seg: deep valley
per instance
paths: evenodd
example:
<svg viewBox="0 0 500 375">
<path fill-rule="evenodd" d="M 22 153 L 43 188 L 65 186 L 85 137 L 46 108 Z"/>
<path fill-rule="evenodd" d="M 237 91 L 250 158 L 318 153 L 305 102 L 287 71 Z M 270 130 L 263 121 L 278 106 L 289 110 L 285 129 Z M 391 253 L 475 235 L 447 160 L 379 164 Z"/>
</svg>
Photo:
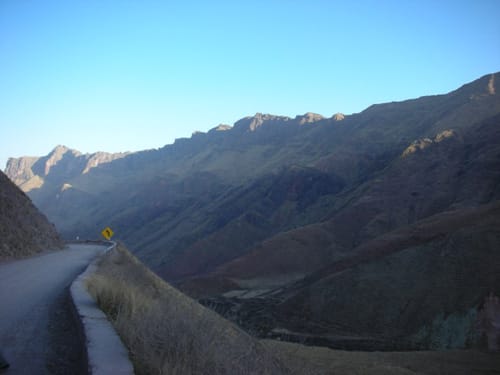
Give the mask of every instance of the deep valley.
<svg viewBox="0 0 500 375">
<path fill-rule="evenodd" d="M 161 277 L 260 338 L 276 338 L 345 349 L 380 350 L 488 348 L 500 335 L 487 311 L 489 296 L 500 296 L 500 97 L 495 89 L 500 73 L 488 74 L 449 93 L 404 101 L 373 105 L 358 114 L 325 116 L 309 113 L 294 118 L 262 114 L 243 118 L 232 126 L 222 125 L 158 149 L 118 154 L 84 154 L 61 145 L 43 157 L 10 158 L 5 171 L 67 239 L 98 237 L 102 227 L 111 226 L 120 240 Z"/>
</svg>

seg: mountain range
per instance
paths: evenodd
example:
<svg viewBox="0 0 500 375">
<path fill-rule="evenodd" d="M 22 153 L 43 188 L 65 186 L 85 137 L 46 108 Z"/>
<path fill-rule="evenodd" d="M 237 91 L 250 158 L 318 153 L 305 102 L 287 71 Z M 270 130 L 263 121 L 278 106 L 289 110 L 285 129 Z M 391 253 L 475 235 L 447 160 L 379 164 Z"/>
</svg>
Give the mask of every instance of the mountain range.
<svg viewBox="0 0 500 375">
<path fill-rule="evenodd" d="M 259 336 L 281 337 L 346 348 L 441 348 L 462 347 L 478 343 L 478 320 L 487 296 L 500 294 L 500 143 L 500 99 L 495 89 L 499 74 L 494 72 L 446 94 L 371 106 L 358 114 L 325 116 L 309 113 L 294 118 L 264 114 L 243 118 L 231 126 L 222 124 L 205 133 L 199 132 L 160 149 L 118 154 L 83 154 L 60 145 L 46 156 L 9 159 L 5 174 L 26 192 L 66 238 L 95 238 L 106 225 L 159 275 Z"/>
</svg>

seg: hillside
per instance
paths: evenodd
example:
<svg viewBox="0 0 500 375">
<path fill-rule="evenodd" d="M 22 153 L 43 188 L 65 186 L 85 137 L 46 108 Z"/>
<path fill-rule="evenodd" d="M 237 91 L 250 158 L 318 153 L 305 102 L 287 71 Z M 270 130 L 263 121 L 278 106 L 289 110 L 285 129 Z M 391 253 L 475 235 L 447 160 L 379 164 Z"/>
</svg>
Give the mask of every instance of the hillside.
<svg viewBox="0 0 500 375">
<path fill-rule="evenodd" d="M 454 322 L 450 331 L 463 338 L 490 292 L 497 295 L 499 267 L 494 249 L 498 248 L 497 202 L 500 198 L 500 98 L 495 87 L 499 74 L 494 72 L 446 94 L 371 106 L 359 114 L 325 116 L 309 113 L 294 118 L 264 114 L 243 118 L 232 126 L 222 125 L 159 149 L 107 157 L 106 161 L 87 168 L 90 157 L 60 146 L 44 158 L 9 159 L 7 172 L 68 239 L 76 236 L 95 237 L 108 224 L 154 271 L 186 292 L 225 313 L 236 313 L 238 321 L 255 334 L 306 337 L 333 345 L 331 338 L 353 334 L 356 345 L 370 348 L 411 347 L 450 347 L 471 345 L 472 339 L 441 339 L 441 334 L 432 333 L 433 326 L 448 327 L 450 316 Z M 435 284 L 446 286 L 448 296 L 425 300 Z M 375 306 L 379 297 L 381 306 L 356 315 L 364 299 Z M 452 262 L 443 264 L 437 254 L 449 248 Z M 413 236 L 423 227 L 431 235 L 415 242 Z M 490 270 L 486 279 L 475 279 L 473 270 Z M 462 225 L 449 220 L 449 213 L 466 219 Z M 364 290 L 362 279 L 374 277 Z M 342 315 L 329 316 L 338 308 Z M 402 268 L 419 271 L 401 273 Z M 465 294 L 462 283 L 471 289 Z M 471 253 L 477 244 L 477 254 Z"/>
<path fill-rule="evenodd" d="M 100 261 L 97 272 L 88 280 L 89 290 L 104 309 L 130 351 L 136 374 L 161 374 L 166 373 L 195 374 L 295 374 L 299 375 L 346 374 L 449 374 L 494 373 L 500 364 L 499 355 L 470 350 L 373 353 L 340 351 L 269 340 L 257 340 L 170 286 L 152 273 L 120 244 L 117 249 L 107 253 Z"/>
<path fill-rule="evenodd" d="M 294 118 L 260 114 L 240 120 L 232 126 L 219 126 L 206 133 L 194 133 L 190 139 L 181 139 L 161 149 L 109 157 L 107 162 L 88 167 L 91 155 L 84 157 L 75 151 L 60 146 L 44 158 L 10 159 L 6 174 L 24 189 L 67 239 L 77 236 L 95 236 L 103 225 L 112 225 L 123 239 L 138 249 L 141 258 L 170 280 L 206 272 L 249 251 L 263 241 L 288 230 L 323 221 L 337 212 L 354 198 L 357 191 L 376 181 L 375 177 L 398 159 L 404 151 L 416 141 L 437 136 L 444 131 L 451 130 L 460 138 L 470 127 L 500 112 L 500 101 L 497 95 L 490 94 L 489 84 L 494 75 L 488 75 L 448 94 L 372 106 L 360 113 L 348 116 L 335 115 L 329 118 L 308 114 Z M 198 264 L 185 268 L 185 259 L 192 259 L 191 254 L 197 254 Z M 396 226 L 391 224 L 379 226 L 372 235 L 377 235 Z M 78 219 L 69 214 L 77 206 L 80 213 Z M 436 210 L 447 208 L 445 203 Z"/>
<path fill-rule="evenodd" d="M 409 146 L 399 157 L 395 158 L 377 178 L 360 185 L 355 191 L 349 193 L 350 203 L 319 223 L 308 225 L 279 234 L 261 243 L 244 256 L 222 266 L 213 275 L 250 280 L 254 278 L 269 278 L 296 274 L 302 278 L 301 271 L 307 266 L 311 270 L 322 266 L 325 260 L 333 261 L 337 257 L 343 257 L 359 245 L 384 233 L 409 225 L 447 210 L 474 207 L 500 200 L 500 141 L 500 114 L 471 127 L 460 135 L 454 132 L 443 132 L 426 141 L 427 146 L 412 152 L 414 145 Z"/>
<path fill-rule="evenodd" d="M 18 258 L 34 254 L 41 251 L 51 249 L 62 248 L 63 244 L 54 226 L 48 222 L 45 216 L 37 209 L 26 195 L 2 172 L 0 172 L 0 260 Z"/>
<path fill-rule="evenodd" d="M 229 374 L 233 375 L 254 374 L 293 374 L 290 370 L 263 345 L 237 327 L 178 291 L 160 279 L 145 267 L 122 246 L 118 247 L 107 253 L 101 258 L 96 272 L 87 281 L 89 290 L 101 307 L 105 311 L 130 352 L 136 374 Z"/>
<path fill-rule="evenodd" d="M 495 250 L 500 243 L 500 201 L 477 208 L 461 209 L 439 214 L 366 242 L 354 249 L 352 254 L 310 275 L 272 297 L 280 301 L 275 308 L 276 328 L 305 333 L 314 332 L 328 340 L 332 338 L 332 345 L 344 345 L 348 347 L 358 340 L 366 341 L 368 350 L 372 344 L 375 348 L 428 348 L 436 349 L 461 348 L 479 343 L 478 319 L 488 296 L 500 294 L 500 255 Z M 343 337 L 338 343 L 334 336 Z M 360 308 L 360 304 L 369 308 Z"/>
</svg>

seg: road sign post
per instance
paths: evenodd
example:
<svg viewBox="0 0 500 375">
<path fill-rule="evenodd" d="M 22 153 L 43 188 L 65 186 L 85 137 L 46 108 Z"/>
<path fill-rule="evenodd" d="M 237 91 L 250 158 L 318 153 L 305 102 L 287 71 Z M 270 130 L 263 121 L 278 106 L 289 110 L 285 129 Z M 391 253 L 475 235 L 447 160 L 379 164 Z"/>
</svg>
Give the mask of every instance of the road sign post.
<svg viewBox="0 0 500 375">
<path fill-rule="evenodd" d="M 106 227 L 101 233 L 108 241 L 111 239 L 114 234 L 110 227 Z"/>
</svg>

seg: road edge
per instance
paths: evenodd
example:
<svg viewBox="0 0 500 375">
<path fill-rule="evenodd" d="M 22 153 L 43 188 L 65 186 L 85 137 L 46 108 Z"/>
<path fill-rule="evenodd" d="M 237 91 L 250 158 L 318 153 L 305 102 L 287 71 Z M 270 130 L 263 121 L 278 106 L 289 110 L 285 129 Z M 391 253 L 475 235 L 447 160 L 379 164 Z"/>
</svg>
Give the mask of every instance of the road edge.
<svg viewBox="0 0 500 375">
<path fill-rule="evenodd" d="M 129 358 L 128 351 L 104 313 L 99 308 L 96 302 L 89 293 L 85 285 L 87 278 L 95 272 L 100 255 L 95 260 L 91 262 L 84 272 L 77 277 L 70 286 L 70 294 L 77 320 L 80 324 L 81 337 L 85 343 L 89 373 L 95 375 L 105 375 L 110 374 L 125 375 L 134 374 L 133 366 Z M 110 246 L 103 252 L 111 251 L 115 248 L 116 243 L 109 242 Z"/>
</svg>

